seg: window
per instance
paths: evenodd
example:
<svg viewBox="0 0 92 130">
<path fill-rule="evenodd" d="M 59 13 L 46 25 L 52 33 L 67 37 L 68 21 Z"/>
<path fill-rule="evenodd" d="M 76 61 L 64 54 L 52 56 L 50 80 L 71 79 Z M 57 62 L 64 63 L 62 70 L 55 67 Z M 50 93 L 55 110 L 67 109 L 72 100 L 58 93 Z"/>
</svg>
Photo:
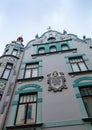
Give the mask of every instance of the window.
<svg viewBox="0 0 92 130">
<path fill-rule="evenodd" d="M 73 71 L 74 72 L 87 71 L 88 69 L 82 57 L 78 57 L 74 58 L 69 58 L 69 61 Z"/>
<path fill-rule="evenodd" d="M 35 64 L 27 64 L 25 70 L 24 78 L 37 77 L 38 77 L 39 73 L 38 70 L 39 72 L 39 64 L 37 63 L 33 63 Z"/>
<path fill-rule="evenodd" d="M 63 44 L 62 46 L 61 44 L 61 49 L 64 50 L 68 50 L 69 48 L 67 44 Z"/>
<path fill-rule="evenodd" d="M 89 117 L 92 117 L 92 87 L 83 87 L 79 88 L 81 94 L 84 104 L 84 105 Z"/>
<path fill-rule="evenodd" d="M 2 95 L 1 93 L 0 96 L 0 100 L 1 102 Z"/>
<path fill-rule="evenodd" d="M 50 48 L 50 52 L 56 52 L 57 50 L 55 46 L 51 46 Z"/>
<path fill-rule="evenodd" d="M 13 64 L 8 63 L 6 66 L 6 67 L 2 76 L 2 78 L 7 79 L 9 78 L 10 73 L 12 69 Z"/>
<path fill-rule="evenodd" d="M 12 53 L 12 55 L 17 56 L 18 50 L 14 49 Z"/>
<path fill-rule="evenodd" d="M 7 56 L 9 49 L 7 49 L 7 51 L 6 49 L 4 54 L 6 54 Z"/>
<path fill-rule="evenodd" d="M 45 49 L 43 48 L 39 48 L 38 53 L 38 54 L 42 54 L 45 53 Z"/>
<path fill-rule="evenodd" d="M 21 94 L 20 98 L 18 106 L 17 114 L 15 123 L 16 125 L 27 124 L 34 124 L 36 121 L 36 114 L 37 100 L 37 94 L 36 93 L 32 93 L 34 94 L 22 95 Z"/>
<path fill-rule="evenodd" d="M 57 39 L 54 37 L 50 37 L 46 40 L 49 41 L 55 41 Z"/>
</svg>

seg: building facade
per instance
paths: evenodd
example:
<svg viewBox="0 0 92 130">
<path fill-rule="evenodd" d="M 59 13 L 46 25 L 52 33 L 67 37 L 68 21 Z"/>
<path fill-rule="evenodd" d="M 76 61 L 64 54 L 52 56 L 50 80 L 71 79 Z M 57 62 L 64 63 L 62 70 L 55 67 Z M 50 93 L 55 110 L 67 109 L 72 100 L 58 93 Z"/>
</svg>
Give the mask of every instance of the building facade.
<svg viewBox="0 0 92 130">
<path fill-rule="evenodd" d="M 28 42 L 24 48 L 23 42 L 23 38 L 21 37 L 18 38 L 17 41 L 13 41 L 9 44 L 6 45 L 3 55 L 0 58 L 0 130 L 62 130 L 92 130 L 92 55 L 91 57 L 92 51 L 92 39 L 84 36 L 83 39 L 79 39 L 76 35 L 72 34 L 68 34 L 65 30 L 61 33 L 50 29 L 41 36 L 36 35 L 34 39 Z"/>
</svg>

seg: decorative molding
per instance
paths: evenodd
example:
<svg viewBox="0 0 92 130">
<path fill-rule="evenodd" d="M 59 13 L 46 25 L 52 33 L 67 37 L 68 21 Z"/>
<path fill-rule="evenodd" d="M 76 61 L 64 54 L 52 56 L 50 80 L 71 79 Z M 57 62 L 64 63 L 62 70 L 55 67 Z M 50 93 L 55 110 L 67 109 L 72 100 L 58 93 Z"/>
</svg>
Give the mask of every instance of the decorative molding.
<svg viewBox="0 0 92 130">
<path fill-rule="evenodd" d="M 64 73 L 55 71 L 54 72 L 47 75 L 48 79 L 47 83 L 49 84 L 48 89 L 48 91 L 54 91 L 52 92 L 62 91 L 62 89 L 67 89 L 67 86 L 65 84 L 66 78 L 65 80 Z"/>
<path fill-rule="evenodd" d="M 42 89 L 40 85 L 34 84 L 26 84 L 22 86 L 18 88 L 19 89 L 15 92 L 15 96 L 17 94 L 25 93 L 36 92 L 42 92 Z M 29 88 L 27 91 L 26 88 Z"/>
<path fill-rule="evenodd" d="M 77 87 L 88 86 L 92 85 L 92 77 L 90 76 L 83 76 L 85 77 L 81 77 L 75 80 L 73 86 L 73 87 Z"/>
<path fill-rule="evenodd" d="M 4 81 L 0 81 L 0 90 L 4 90 L 6 85 L 6 82 Z"/>
</svg>

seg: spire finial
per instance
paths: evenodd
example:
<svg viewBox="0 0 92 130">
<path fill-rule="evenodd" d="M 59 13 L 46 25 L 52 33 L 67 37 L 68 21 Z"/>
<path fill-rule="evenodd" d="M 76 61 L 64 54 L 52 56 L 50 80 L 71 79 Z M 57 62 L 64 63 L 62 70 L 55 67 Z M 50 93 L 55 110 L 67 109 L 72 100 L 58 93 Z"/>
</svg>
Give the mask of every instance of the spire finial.
<svg viewBox="0 0 92 130">
<path fill-rule="evenodd" d="M 47 29 L 49 31 L 51 31 L 52 30 L 50 25 Z"/>
</svg>

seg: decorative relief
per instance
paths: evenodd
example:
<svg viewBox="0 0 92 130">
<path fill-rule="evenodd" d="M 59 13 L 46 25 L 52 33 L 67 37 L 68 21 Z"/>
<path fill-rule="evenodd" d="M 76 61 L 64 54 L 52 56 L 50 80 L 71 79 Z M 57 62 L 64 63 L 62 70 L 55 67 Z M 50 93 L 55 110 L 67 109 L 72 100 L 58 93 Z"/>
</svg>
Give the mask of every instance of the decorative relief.
<svg viewBox="0 0 92 130">
<path fill-rule="evenodd" d="M 1 66 L 1 67 L 5 67 L 6 65 L 6 63 L 2 63 Z"/>
<path fill-rule="evenodd" d="M 48 79 L 48 82 L 47 83 L 49 84 L 48 89 L 48 91 L 55 91 L 53 92 L 62 91 L 63 89 L 67 89 L 67 87 L 65 83 L 66 79 L 65 81 L 64 73 L 55 71 L 54 72 L 47 75 Z"/>
<path fill-rule="evenodd" d="M 6 85 L 6 82 L 2 81 L 0 81 L 0 90 L 4 90 Z"/>
<path fill-rule="evenodd" d="M 17 60 L 13 57 L 4 57 L 4 61 L 5 61 L 8 62 L 6 61 L 11 62 L 15 62 Z"/>
</svg>

